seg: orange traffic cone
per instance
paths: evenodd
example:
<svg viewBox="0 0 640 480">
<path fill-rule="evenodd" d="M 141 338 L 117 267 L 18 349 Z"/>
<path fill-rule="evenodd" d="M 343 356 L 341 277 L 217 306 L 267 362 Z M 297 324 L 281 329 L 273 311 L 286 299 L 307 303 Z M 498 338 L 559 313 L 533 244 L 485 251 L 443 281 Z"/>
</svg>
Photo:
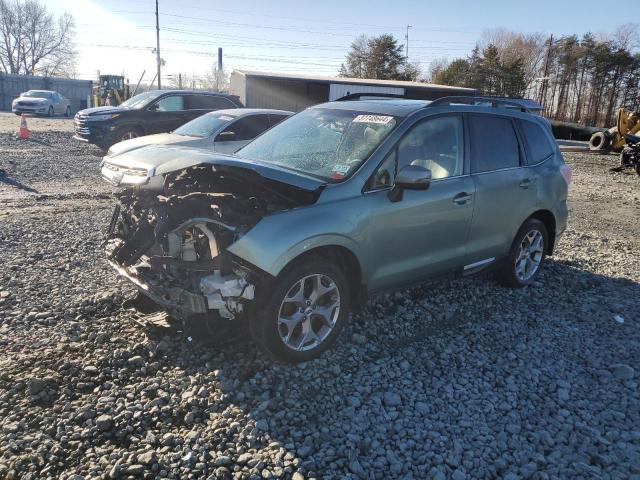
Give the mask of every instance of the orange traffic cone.
<svg viewBox="0 0 640 480">
<path fill-rule="evenodd" d="M 21 121 L 19 133 L 19 137 L 22 139 L 26 139 L 28 138 L 30 133 L 28 129 L 25 114 L 21 114 Z"/>
</svg>

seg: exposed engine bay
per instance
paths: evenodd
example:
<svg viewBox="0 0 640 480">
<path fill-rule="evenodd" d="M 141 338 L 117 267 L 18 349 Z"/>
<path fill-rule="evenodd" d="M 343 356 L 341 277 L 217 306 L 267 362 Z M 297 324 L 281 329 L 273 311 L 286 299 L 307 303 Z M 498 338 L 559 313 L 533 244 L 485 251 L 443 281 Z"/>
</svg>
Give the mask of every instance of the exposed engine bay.
<svg viewBox="0 0 640 480">
<path fill-rule="evenodd" d="M 245 312 L 250 302 L 255 298 L 257 285 L 268 275 L 231 254 L 225 250 L 263 218 L 275 212 L 313 203 L 317 198 L 317 193 L 265 178 L 250 170 L 218 165 L 200 165 L 166 174 L 161 187 L 131 188 L 117 193 L 119 202 L 115 208 L 107 234 L 106 252 L 109 262 L 118 272 L 136 285 L 139 291 L 161 306 L 174 318 L 184 320 L 200 316 L 217 319 L 233 319 Z"/>
</svg>

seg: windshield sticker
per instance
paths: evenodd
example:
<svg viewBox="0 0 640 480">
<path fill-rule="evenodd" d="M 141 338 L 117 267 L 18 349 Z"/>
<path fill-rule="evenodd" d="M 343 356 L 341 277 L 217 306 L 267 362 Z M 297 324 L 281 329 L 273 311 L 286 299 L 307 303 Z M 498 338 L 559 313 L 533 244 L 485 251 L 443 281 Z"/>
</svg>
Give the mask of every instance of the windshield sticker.
<svg viewBox="0 0 640 480">
<path fill-rule="evenodd" d="M 229 116 L 227 115 L 223 115 L 219 117 L 220 120 L 227 121 L 232 120 L 236 117 Z"/>
<path fill-rule="evenodd" d="M 333 166 L 332 171 L 332 172 L 346 174 L 350 170 L 351 166 L 347 164 L 338 164 Z"/>
<path fill-rule="evenodd" d="M 350 165 L 342 164 L 337 164 L 339 165 L 335 165 L 332 167 L 331 178 L 334 179 L 339 180 L 345 177 L 349 171 L 351 167 Z"/>
<path fill-rule="evenodd" d="M 382 124 L 386 124 L 390 122 L 393 118 L 392 116 L 376 115 L 357 115 L 353 121 L 353 123 L 363 123 Z"/>
</svg>

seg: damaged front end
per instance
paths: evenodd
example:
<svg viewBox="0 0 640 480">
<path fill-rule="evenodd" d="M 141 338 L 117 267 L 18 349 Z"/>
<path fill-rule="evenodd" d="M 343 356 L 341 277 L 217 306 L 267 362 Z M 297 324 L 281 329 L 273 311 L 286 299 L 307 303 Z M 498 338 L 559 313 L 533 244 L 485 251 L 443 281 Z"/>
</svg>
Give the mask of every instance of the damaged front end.
<svg viewBox="0 0 640 480">
<path fill-rule="evenodd" d="M 132 188 L 121 191 L 109 227 L 106 244 L 106 253 L 109 263 L 123 276 L 129 280 L 145 295 L 166 310 L 170 316 L 184 321 L 192 318 L 233 319 L 245 313 L 249 304 L 255 297 L 257 287 L 268 275 L 231 254 L 226 249 L 263 218 L 273 213 L 313 203 L 317 200 L 319 189 L 313 191 L 266 178 L 252 170 L 226 165 L 202 164 L 166 174 L 160 188 Z"/>
</svg>

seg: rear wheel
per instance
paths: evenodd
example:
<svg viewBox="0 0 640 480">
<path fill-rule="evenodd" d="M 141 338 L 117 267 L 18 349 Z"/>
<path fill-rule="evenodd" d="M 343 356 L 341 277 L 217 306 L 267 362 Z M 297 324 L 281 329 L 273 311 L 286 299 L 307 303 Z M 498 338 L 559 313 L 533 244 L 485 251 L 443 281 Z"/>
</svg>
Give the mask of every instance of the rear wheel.
<svg viewBox="0 0 640 480">
<path fill-rule="evenodd" d="M 296 262 L 277 277 L 274 286 L 267 291 L 263 291 L 250 319 L 252 336 L 269 354 L 280 360 L 296 363 L 310 360 L 317 357 L 333 344 L 348 318 L 350 305 L 350 288 L 347 280 L 340 268 L 328 260 L 318 257 L 310 257 Z"/>
<path fill-rule="evenodd" d="M 54 115 L 54 110 L 52 106 L 50 106 L 48 110 L 48 117 L 53 117 Z"/>
<path fill-rule="evenodd" d="M 65 113 L 65 117 L 71 117 L 71 107 L 69 106 L 67 106 Z"/>
<path fill-rule="evenodd" d="M 498 280 L 507 287 L 520 288 L 528 285 L 534 282 L 539 273 L 545 258 L 545 254 L 549 243 L 547 230 L 544 224 L 540 221 L 536 219 L 529 219 L 522 225 L 515 238 L 509 253 L 502 268 L 498 274 Z"/>
</svg>

